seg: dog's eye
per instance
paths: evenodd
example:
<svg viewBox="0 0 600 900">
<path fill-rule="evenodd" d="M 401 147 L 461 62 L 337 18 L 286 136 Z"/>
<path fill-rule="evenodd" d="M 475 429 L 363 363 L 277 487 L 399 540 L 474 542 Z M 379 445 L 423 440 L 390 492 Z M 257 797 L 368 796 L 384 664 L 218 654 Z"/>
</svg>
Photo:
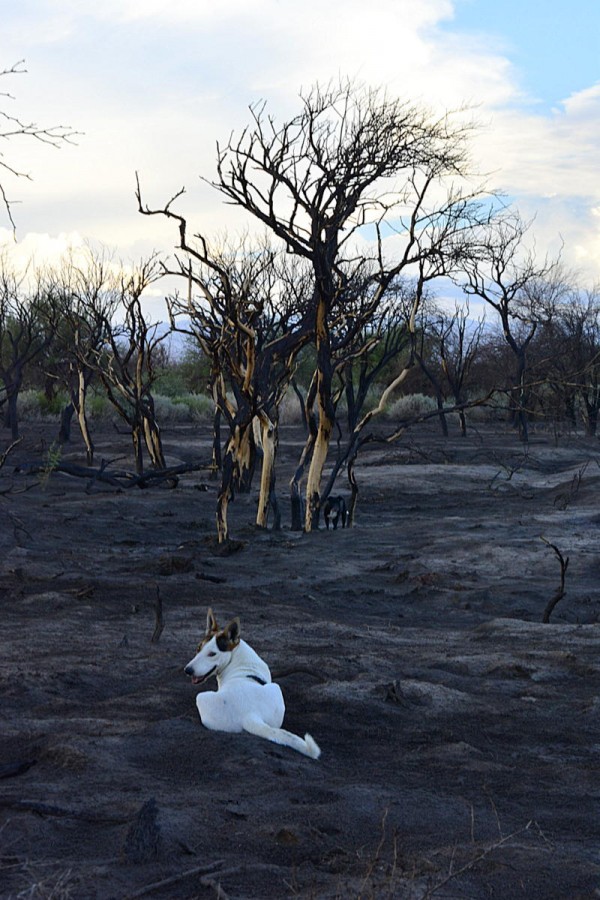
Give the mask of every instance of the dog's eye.
<svg viewBox="0 0 600 900">
<path fill-rule="evenodd" d="M 211 651 L 207 654 L 209 657 L 213 657 L 216 656 L 216 652 L 212 651 Z"/>
</svg>

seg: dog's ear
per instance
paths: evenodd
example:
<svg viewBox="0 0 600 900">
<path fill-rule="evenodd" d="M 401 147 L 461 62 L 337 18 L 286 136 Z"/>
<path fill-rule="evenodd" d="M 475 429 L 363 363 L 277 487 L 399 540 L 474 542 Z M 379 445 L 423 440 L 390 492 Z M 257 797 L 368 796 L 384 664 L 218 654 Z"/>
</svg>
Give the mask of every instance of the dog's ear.
<svg viewBox="0 0 600 900">
<path fill-rule="evenodd" d="M 219 650 L 223 652 L 232 650 L 240 643 L 240 621 L 238 617 L 236 617 L 225 627 L 217 637 L 217 646 Z"/>
<path fill-rule="evenodd" d="M 216 619 L 213 612 L 212 608 L 208 608 L 207 616 L 206 631 L 206 635 L 212 635 L 219 631 L 219 627 Z"/>
</svg>

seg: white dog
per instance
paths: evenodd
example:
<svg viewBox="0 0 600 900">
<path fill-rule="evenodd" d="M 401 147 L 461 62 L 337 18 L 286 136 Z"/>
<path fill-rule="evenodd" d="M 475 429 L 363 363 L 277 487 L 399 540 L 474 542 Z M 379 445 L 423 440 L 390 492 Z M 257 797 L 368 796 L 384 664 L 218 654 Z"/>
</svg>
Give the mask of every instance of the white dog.
<svg viewBox="0 0 600 900">
<path fill-rule="evenodd" d="M 240 639 L 240 623 L 237 617 L 221 630 L 211 609 L 208 609 L 206 635 L 199 645 L 197 654 L 183 670 L 192 678 L 192 684 L 201 684 L 213 675 L 217 678 L 218 690 L 198 694 L 196 701 L 202 723 L 209 729 L 228 732 L 247 732 L 294 749 L 314 759 L 320 757 L 320 748 L 308 733 L 303 739 L 281 728 L 286 708 L 280 687 L 272 681 L 269 667 L 248 644 Z"/>
</svg>

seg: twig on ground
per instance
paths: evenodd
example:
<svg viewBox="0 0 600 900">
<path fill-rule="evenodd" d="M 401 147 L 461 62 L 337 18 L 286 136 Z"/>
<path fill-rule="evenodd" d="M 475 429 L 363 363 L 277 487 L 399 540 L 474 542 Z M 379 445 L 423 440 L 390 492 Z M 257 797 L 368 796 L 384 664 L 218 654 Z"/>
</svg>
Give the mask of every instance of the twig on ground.
<svg viewBox="0 0 600 900">
<path fill-rule="evenodd" d="M 230 900 L 229 895 L 225 892 L 221 886 L 219 879 L 225 876 L 239 872 L 239 867 L 220 871 L 214 875 L 207 875 L 200 878 L 201 885 L 211 888 L 214 891 L 218 900 Z"/>
<path fill-rule="evenodd" d="M 29 540 L 33 541 L 33 538 L 31 534 L 27 529 L 21 519 L 20 519 L 15 515 L 9 512 L 8 515 L 12 523 L 13 527 L 13 532 L 15 540 L 18 545 L 18 532 L 21 531 Z"/>
<path fill-rule="evenodd" d="M 155 610 L 155 627 L 151 639 L 151 643 L 158 643 L 163 632 L 165 625 L 163 615 L 162 599 L 160 595 L 160 590 L 158 585 L 156 585 L 156 596 L 154 608 Z"/>
<path fill-rule="evenodd" d="M 560 583 L 559 587 L 552 598 L 547 605 L 542 618 L 542 622 L 546 624 L 550 622 L 550 617 L 554 609 L 560 601 L 565 595 L 565 584 L 566 574 L 569 563 L 569 557 L 564 558 L 560 550 L 553 544 L 548 541 L 545 537 L 541 536 L 542 541 L 553 550 L 559 561 L 560 567 Z"/>
<path fill-rule="evenodd" d="M 133 893 L 127 895 L 125 900 L 135 900 L 153 892 L 170 886 L 189 877 L 202 874 L 209 878 L 208 873 L 212 873 L 214 869 L 216 869 L 223 865 L 224 860 L 219 860 L 214 862 L 198 866 L 162 880 L 147 885 Z M 200 880 L 204 883 L 204 879 Z"/>
<path fill-rule="evenodd" d="M 4 466 L 12 450 L 24 439 L 21 437 L 12 442 L 3 452 L 0 456 L 0 469 Z"/>
<path fill-rule="evenodd" d="M 387 839 L 386 825 L 389 812 L 389 806 L 384 811 L 381 822 L 381 837 L 374 854 L 369 864 L 360 890 L 358 894 L 359 899 L 365 896 L 365 891 L 378 863 L 380 862 L 382 853 Z M 394 832 L 393 841 L 393 859 L 391 871 L 389 876 L 391 888 L 395 877 L 397 866 L 397 838 Z"/>
<path fill-rule="evenodd" d="M 421 900 L 427 900 L 440 890 L 451 881 L 459 877 L 487 858 L 491 854 L 521 834 L 529 830 L 535 823 L 531 819 L 524 827 L 513 832 L 484 847 L 482 851 L 458 869 L 449 872 L 448 875 L 426 891 L 422 896 Z"/>
</svg>

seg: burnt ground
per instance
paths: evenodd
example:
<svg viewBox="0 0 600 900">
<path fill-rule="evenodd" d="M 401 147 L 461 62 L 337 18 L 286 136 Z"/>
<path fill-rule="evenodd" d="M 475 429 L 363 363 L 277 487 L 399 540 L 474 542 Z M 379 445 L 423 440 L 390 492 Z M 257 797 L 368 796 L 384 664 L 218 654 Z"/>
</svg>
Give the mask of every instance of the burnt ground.
<svg viewBox="0 0 600 900">
<path fill-rule="evenodd" d="M 235 552 L 221 555 L 213 540 L 216 487 L 203 472 L 183 476 L 178 487 L 120 491 L 56 473 L 37 476 L 12 473 L 15 463 L 43 459 L 55 429 L 35 425 L 0 473 L 0 509 L 1 681 L 0 716 L 0 878 L 2 897 L 103 898 L 427 898 L 587 898 L 600 895 L 599 659 L 600 473 L 597 441 L 534 433 L 527 455 L 507 428 L 444 441 L 433 431 L 415 430 L 403 445 L 366 450 L 358 469 L 361 494 L 355 529 L 307 534 L 259 532 L 252 525 L 256 495 L 237 497 L 229 515 Z M 311 732 L 323 750 L 318 762 L 254 737 L 209 732 L 198 722 L 194 690 L 182 671 L 202 633 L 208 604 L 222 621 L 239 614 L 243 635 L 268 662 L 287 699 L 286 727 L 298 733 Z M 191 426 L 164 432 L 169 462 L 189 461 L 209 452 Z M 559 561 L 541 535 L 569 557 L 565 594 L 546 625 L 542 613 L 559 586 Z M 283 429 L 281 455 L 282 492 L 302 438 L 294 429 Z M 126 438 L 107 430 L 97 438 L 99 459 L 130 453 Z M 157 596 L 163 602 L 164 632 L 153 644 Z M 75 441 L 63 457 L 82 462 L 82 447 Z"/>
</svg>

